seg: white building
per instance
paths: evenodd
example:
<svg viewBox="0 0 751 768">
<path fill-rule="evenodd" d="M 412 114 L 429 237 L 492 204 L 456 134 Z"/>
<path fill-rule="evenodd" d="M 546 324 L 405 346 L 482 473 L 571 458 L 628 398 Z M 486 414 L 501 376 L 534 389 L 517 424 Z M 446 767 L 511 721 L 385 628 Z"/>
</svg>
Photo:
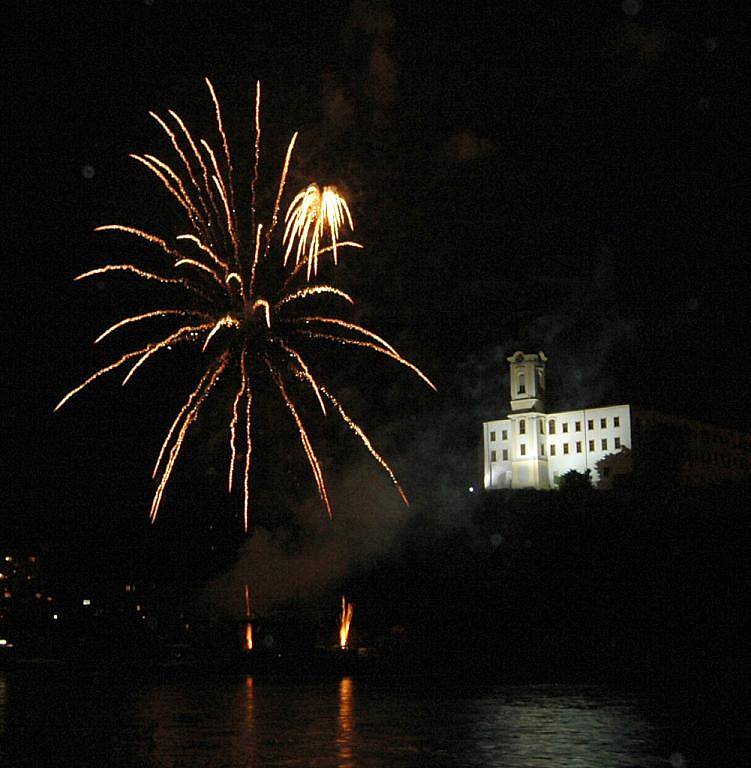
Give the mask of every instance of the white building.
<svg viewBox="0 0 751 768">
<path fill-rule="evenodd" d="M 570 470 L 581 472 L 590 469 L 593 483 L 598 484 L 600 480 L 596 464 L 606 456 L 631 448 L 631 411 L 629 405 L 618 405 L 552 413 L 547 413 L 545 407 L 545 365 L 547 358 L 542 352 L 528 355 L 519 351 L 507 359 L 510 365 L 510 412 L 506 419 L 483 422 L 483 488 L 488 489 L 528 488 L 547 489 L 556 487 L 558 478 Z"/>
</svg>

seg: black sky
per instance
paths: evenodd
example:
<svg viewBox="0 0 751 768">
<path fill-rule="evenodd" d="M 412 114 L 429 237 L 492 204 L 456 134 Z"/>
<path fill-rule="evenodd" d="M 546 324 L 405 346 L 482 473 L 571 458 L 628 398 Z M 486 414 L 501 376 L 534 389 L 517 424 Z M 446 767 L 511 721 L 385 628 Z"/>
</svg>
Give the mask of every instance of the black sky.
<svg viewBox="0 0 751 768">
<path fill-rule="evenodd" d="M 389 368 L 351 391 L 354 401 L 392 448 L 407 445 L 415 432 L 433 436 L 461 477 L 482 419 L 504 414 L 503 357 L 518 348 L 548 353 L 551 381 L 562 405 L 628 402 L 748 429 L 748 215 L 742 193 L 745 130 L 741 118 L 748 57 L 740 19 L 710 3 L 600 3 L 595 13 L 577 3 L 518 2 L 461 4 L 442 11 L 419 3 L 188 3 L 12 3 L 4 32 L 4 255 L 6 298 L 3 421 L 6 502 L 0 521 L 7 531 L 45 528 L 102 531 L 127 508 L 130 521 L 146 514 L 152 453 L 181 392 L 173 392 L 169 364 L 128 391 L 105 384 L 88 392 L 65 413 L 50 413 L 58 398 L 104 359 L 91 350 L 90 339 L 142 298 L 129 284 L 73 285 L 74 274 L 109 261 L 121 252 L 91 232 L 100 223 L 129 222 L 173 230 L 182 224 L 147 177 L 126 157 L 130 151 L 168 152 L 146 112 L 174 107 L 193 125 L 206 125 L 212 112 L 201 79 L 210 75 L 222 98 L 227 126 L 240 151 L 248 149 L 253 84 L 263 80 L 268 182 L 292 130 L 302 129 L 296 177 L 333 180 L 348 190 L 366 253 L 342 269 L 341 281 L 362 299 L 362 314 L 438 382 L 440 393 L 429 398 Z M 405 448 L 400 469 L 409 486 L 410 454 Z M 370 367 L 353 361 L 349 381 Z M 145 421 L 135 418 L 147 400 Z"/>
</svg>

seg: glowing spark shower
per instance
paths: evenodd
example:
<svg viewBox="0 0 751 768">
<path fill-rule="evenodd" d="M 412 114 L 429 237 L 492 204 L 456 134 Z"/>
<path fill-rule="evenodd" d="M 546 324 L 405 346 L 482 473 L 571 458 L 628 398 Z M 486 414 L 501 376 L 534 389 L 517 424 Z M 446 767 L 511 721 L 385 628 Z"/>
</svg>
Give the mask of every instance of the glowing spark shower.
<svg viewBox="0 0 751 768">
<path fill-rule="evenodd" d="M 352 603 L 348 603 L 344 595 L 342 595 L 342 605 L 339 626 L 339 644 L 342 649 L 347 648 L 351 623 L 353 617 L 354 607 Z"/>
<path fill-rule="evenodd" d="M 332 515 L 324 474 L 299 408 L 300 397 L 312 397 L 324 416 L 335 412 L 385 471 L 406 504 L 407 499 L 390 467 L 322 381 L 311 352 L 317 344 L 329 343 L 376 352 L 409 369 L 435 390 L 431 381 L 378 334 L 334 314 L 320 314 L 322 300 L 342 309 L 355 302 L 348 294 L 330 284 L 316 282 L 322 255 L 332 254 L 331 263 L 336 266 L 340 250 L 363 247 L 357 242 L 341 239 L 342 231 L 355 229 L 348 204 L 335 188 L 311 183 L 292 198 L 284 218 L 285 228 L 280 238 L 276 230 L 297 134 L 291 136 L 267 226 L 260 222 L 257 208 L 260 154 L 260 83 L 256 84 L 253 177 L 249 186 L 248 221 L 241 220 L 242 198 L 237 192 L 232 161 L 218 98 L 210 81 L 206 78 L 221 146 L 217 153 L 206 138 L 195 139 L 183 119 L 170 109 L 165 117 L 149 113 L 163 131 L 177 159 L 172 165 L 147 152 L 130 156 L 151 173 L 186 215 L 189 230 L 173 236 L 160 236 L 133 226 L 109 223 L 95 230 L 138 238 L 153 252 L 146 270 L 132 263 L 111 264 L 90 269 L 75 280 L 126 274 L 171 292 L 171 300 L 119 320 L 97 336 L 96 343 L 125 334 L 134 325 L 173 322 L 172 330 L 120 355 L 115 361 L 99 369 L 61 399 L 56 410 L 95 380 L 130 363 L 123 380 L 125 385 L 148 360 L 179 345 L 191 344 L 200 357 L 202 374 L 173 421 L 162 444 L 153 472 L 156 485 L 150 516 L 155 521 L 168 482 L 191 425 L 195 424 L 211 394 L 231 387 L 228 426 L 229 455 L 228 490 L 232 494 L 235 472 L 241 472 L 244 530 L 249 526 L 252 466 L 258 383 L 262 377 L 272 382 L 295 427 L 323 506 Z M 343 598 L 341 644 L 345 646 L 353 609 Z"/>
</svg>

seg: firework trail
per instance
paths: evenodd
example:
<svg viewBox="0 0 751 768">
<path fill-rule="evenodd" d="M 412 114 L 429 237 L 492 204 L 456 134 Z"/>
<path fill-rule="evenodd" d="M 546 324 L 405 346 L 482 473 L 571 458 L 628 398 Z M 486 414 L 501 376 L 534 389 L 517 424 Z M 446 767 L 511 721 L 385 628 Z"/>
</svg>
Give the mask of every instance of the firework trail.
<svg viewBox="0 0 751 768">
<path fill-rule="evenodd" d="M 181 117 L 169 109 L 167 118 L 149 112 L 164 132 L 178 160 L 173 166 L 150 154 L 130 155 L 153 175 L 186 214 L 190 230 L 169 239 L 135 227 L 118 224 L 99 226 L 96 231 L 122 233 L 148 242 L 162 255 L 163 267 L 142 269 L 134 264 L 112 264 L 89 270 L 76 278 L 124 273 L 177 290 L 182 298 L 176 304 L 127 316 L 99 334 L 96 343 L 128 327 L 158 318 L 176 320 L 178 328 L 144 346 L 125 352 L 116 360 L 98 370 L 62 398 L 55 410 L 99 377 L 127 366 L 123 385 L 152 357 L 179 344 L 193 344 L 204 362 L 202 375 L 170 426 L 152 472 L 157 484 L 149 516 L 155 521 L 168 482 L 188 432 L 222 379 L 233 381 L 234 393 L 228 421 L 229 461 L 228 489 L 231 494 L 236 473 L 242 472 L 243 520 L 245 532 L 249 526 L 255 402 L 259 379 L 271 380 L 294 423 L 323 505 L 331 516 L 331 507 L 321 466 L 297 405 L 293 388 L 314 398 L 324 415 L 336 412 L 385 471 L 406 504 L 406 497 L 389 465 L 314 372 L 307 355 L 309 342 L 325 342 L 377 352 L 409 369 L 435 390 L 431 381 L 381 336 L 340 316 L 305 311 L 311 300 L 328 299 L 337 306 L 353 305 L 353 298 L 331 284 L 316 282 L 321 258 L 330 253 L 336 266 L 340 249 L 363 247 L 357 242 L 339 239 L 345 228 L 355 229 L 348 204 L 334 187 L 311 184 L 294 196 L 285 215 L 280 244 L 274 238 L 297 134 L 289 142 L 270 219 L 265 228 L 256 209 L 260 151 L 260 83 L 256 84 L 254 164 L 250 190 L 249 221 L 244 229 L 239 218 L 230 149 L 223 125 L 220 104 L 211 82 L 206 78 L 222 148 L 217 153 L 205 138 L 195 139 Z M 242 236 L 246 228 L 252 233 L 248 240 Z"/>
</svg>

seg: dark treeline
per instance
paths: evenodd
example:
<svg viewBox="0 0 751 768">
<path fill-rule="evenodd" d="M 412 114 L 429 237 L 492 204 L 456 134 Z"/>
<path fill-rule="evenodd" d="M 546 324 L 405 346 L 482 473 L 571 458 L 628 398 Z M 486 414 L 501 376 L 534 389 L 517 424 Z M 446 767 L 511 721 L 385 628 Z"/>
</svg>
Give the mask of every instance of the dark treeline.
<svg viewBox="0 0 751 768">
<path fill-rule="evenodd" d="M 567 483 L 557 492 L 522 491 L 469 494 L 450 525 L 436 526 L 436 514 L 426 509 L 412 517 L 395 548 L 357 566 L 345 580 L 254 617 L 257 641 L 271 633 L 278 650 L 336 643 L 335 609 L 343 592 L 356 604 L 352 637 L 354 646 L 367 647 L 398 674 L 476 675 L 502 682 L 691 682 L 703 686 L 748 678 L 748 559 L 751 525 L 747 510 L 748 485 L 689 488 L 629 480 L 611 491 L 595 491 L 585 484 Z M 196 600 L 213 574 L 232 566 L 234 536 L 215 530 L 215 537 L 194 542 L 191 556 L 174 547 L 141 553 L 151 582 L 118 600 L 134 603 L 145 598 L 150 620 L 144 621 L 122 602 L 134 617 L 125 622 L 117 605 L 85 622 L 76 616 L 89 615 L 80 605 L 67 621 L 15 622 L 11 612 L 5 622 L 27 646 L 42 655 L 102 647 L 163 658 L 171 642 L 193 643 L 204 663 L 231 663 L 239 652 L 238 615 L 210 620 Z M 155 559 L 163 564 L 158 574 L 150 565 Z M 185 621 L 191 624 L 190 632 L 181 634 Z"/>
<path fill-rule="evenodd" d="M 426 521 L 416 523 L 400 560 L 374 569 L 360 578 L 360 631 L 366 631 L 369 616 L 390 622 L 411 654 L 434 670 L 454 669 L 534 682 L 652 679 L 732 679 L 747 672 L 747 616 L 748 582 L 745 576 L 751 527 L 746 506 L 748 487 L 733 486 L 699 489 L 681 489 L 629 484 L 607 493 L 576 487 L 558 492 L 501 492 L 481 495 L 471 513 L 471 524 L 436 538 Z"/>
</svg>

